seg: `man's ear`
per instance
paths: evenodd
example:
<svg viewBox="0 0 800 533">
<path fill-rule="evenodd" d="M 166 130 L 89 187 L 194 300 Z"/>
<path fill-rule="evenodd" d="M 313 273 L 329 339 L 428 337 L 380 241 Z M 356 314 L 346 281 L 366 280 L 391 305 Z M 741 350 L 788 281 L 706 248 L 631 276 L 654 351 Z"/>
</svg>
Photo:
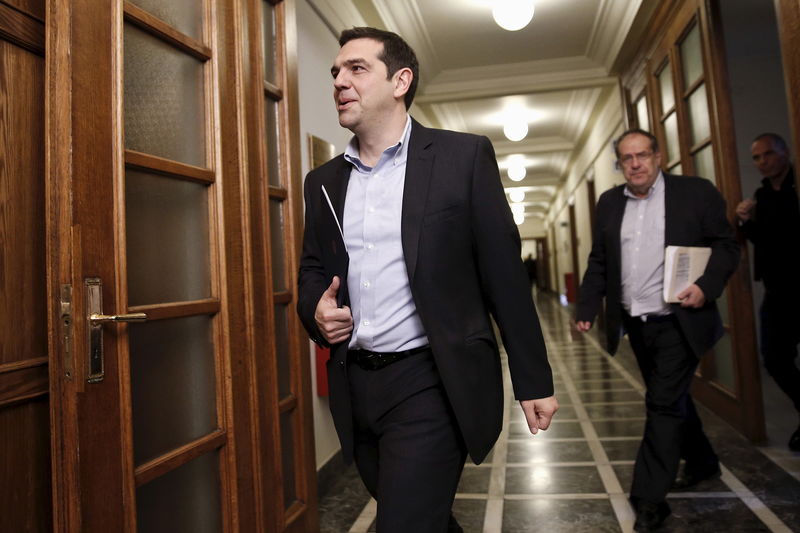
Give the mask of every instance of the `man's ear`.
<svg viewBox="0 0 800 533">
<path fill-rule="evenodd" d="M 403 98 L 408 91 L 413 80 L 413 73 L 410 68 L 406 67 L 398 70 L 393 76 L 395 85 L 394 94 L 395 98 Z"/>
</svg>

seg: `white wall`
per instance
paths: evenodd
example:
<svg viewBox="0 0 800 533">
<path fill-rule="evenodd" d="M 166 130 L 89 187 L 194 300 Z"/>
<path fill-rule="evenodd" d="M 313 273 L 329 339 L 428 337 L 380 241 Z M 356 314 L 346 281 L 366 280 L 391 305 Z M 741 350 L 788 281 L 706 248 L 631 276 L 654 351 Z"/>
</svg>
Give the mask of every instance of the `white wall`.
<svg viewBox="0 0 800 533">
<path fill-rule="evenodd" d="M 601 102 L 590 133 L 581 147 L 570 168 L 566 180 L 557 193 L 547 218 L 556 224 L 556 245 L 558 249 L 558 271 L 553 273 L 551 277 L 557 281 L 558 292 L 565 293 L 564 273 L 573 271 L 571 254 L 569 227 L 560 227 L 561 222 L 569 222 L 568 205 L 569 198 L 574 197 L 578 246 L 579 276 L 583 276 L 591 246 L 591 230 L 586 181 L 588 175 L 593 175 L 596 197 L 615 185 L 625 182 L 622 174 L 614 168 L 615 155 L 611 143 L 624 129 L 623 123 L 621 101 L 619 90 L 615 87 L 607 93 Z"/>
<path fill-rule="evenodd" d="M 308 151 L 308 135 L 312 134 L 335 145 L 337 154 L 342 152 L 353 134 L 339 126 L 333 100 L 333 91 L 330 67 L 339 49 L 337 40 L 328 28 L 310 7 L 306 0 L 297 1 L 299 101 L 303 175 L 307 173 L 310 167 Z M 340 448 L 331 417 L 327 397 L 316 397 L 316 369 L 313 344 L 309 344 L 312 374 L 312 402 L 316 451 L 316 463 L 319 470 Z"/>
</svg>

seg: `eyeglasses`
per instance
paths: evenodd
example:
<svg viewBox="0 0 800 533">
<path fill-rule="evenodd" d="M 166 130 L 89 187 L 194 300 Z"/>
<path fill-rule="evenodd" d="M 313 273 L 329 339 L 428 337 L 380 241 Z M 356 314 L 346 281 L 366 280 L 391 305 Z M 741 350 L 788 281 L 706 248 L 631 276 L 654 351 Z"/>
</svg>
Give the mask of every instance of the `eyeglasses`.
<svg viewBox="0 0 800 533">
<path fill-rule="evenodd" d="M 619 158 L 619 164 L 624 167 L 628 167 L 632 166 L 635 160 L 643 162 L 648 160 L 654 155 L 654 151 L 646 151 L 633 154 L 627 154 Z"/>
</svg>

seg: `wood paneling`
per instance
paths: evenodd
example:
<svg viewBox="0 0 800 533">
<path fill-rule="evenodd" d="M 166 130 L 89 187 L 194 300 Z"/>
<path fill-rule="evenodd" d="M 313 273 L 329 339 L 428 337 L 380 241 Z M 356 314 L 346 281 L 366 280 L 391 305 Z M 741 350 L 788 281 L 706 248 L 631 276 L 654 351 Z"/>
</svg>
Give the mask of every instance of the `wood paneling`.
<svg viewBox="0 0 800 533">
<path fill-rule="evenodd" d="M 0 365 L 0 407 L 25 401 L 47 394 L 49 381 L 48 377 L 47 358 L 3 365 Z"/>
<path fill-rule="evenodd" d="M 45 32 L 44 27 L 41 21 L 30 17 L 11 8 L 0 2 L 0 38 L 6 39 L 41 56 L 44 56 L 45 38 Z"/>
<path fill-rule="evenodd" d="M 49 403 L 47 397 L 11 406 L 0 407 L 0 478 L 2 485 L 0 492 L 0 531 L 9 532 L 43 533 L 52 531 L 50 447 L 49 428 Z"/>
<path fill-rule="evenodd" d="M 45 22 L 45 8 L 46 0 L 0 0 L 0 4 L 6 4 L 36 19 L 41 22 Z"/>
<path fill-rule="evenodd" d="M 46 532 L 52 530 L 50 428 L 49 412 L 48 341 L 45 221 L 44 126 L 44 29 L 42 22 L 0 3 L 0 318 L 0 463 L 0 532 Z M 43 1 L 18 2 L 11 3 L 18 9 L 36 14 L 43 19 Z"/>
<path fill-rule="evenodd" d="M 787 98 L 794 141 L 794 150 L 795 158 L 800 152 L 800 56 L 797 52 L 800 46 L 800 0 L 775 0 L 778 21 Z"/>
<path fill-rule="evenodd" d="M 0 154 L 0 243 L 0 317 L 0 364 L 42 357 L 47 354 L 46 287 L 44 203 L 45 192 L 43 139 L 44 103 L 43 86 L 44 66 L 41 58 L 8 42 L 0 41 Z"/>
</svg>

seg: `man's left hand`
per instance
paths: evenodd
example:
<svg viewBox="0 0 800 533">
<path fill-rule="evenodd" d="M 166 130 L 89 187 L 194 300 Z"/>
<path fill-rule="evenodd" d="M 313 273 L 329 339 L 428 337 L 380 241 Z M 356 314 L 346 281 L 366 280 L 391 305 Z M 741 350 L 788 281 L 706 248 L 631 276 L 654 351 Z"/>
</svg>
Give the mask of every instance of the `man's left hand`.
<svg viewBox="0 0 800 533">
<path fill-rule="evenodd" d="M 527 400 L 521 400 L 520 403 L 527 420 L 528 426 L 532 434 L 536 434 L 540 430 L 546 430 L 549 426 L 553 416 L 558 409 L 558 402 L 555 396 L 551 396 L 546 398 Z"/>
<path fill-rule="evenodd" d="M 701 288 L 695 284 L 692 284 L 676 296 L 681 302 L 681 307 L 698 308 L 703 306 L 706 301 L 705 296 Z"/>
</svg>

